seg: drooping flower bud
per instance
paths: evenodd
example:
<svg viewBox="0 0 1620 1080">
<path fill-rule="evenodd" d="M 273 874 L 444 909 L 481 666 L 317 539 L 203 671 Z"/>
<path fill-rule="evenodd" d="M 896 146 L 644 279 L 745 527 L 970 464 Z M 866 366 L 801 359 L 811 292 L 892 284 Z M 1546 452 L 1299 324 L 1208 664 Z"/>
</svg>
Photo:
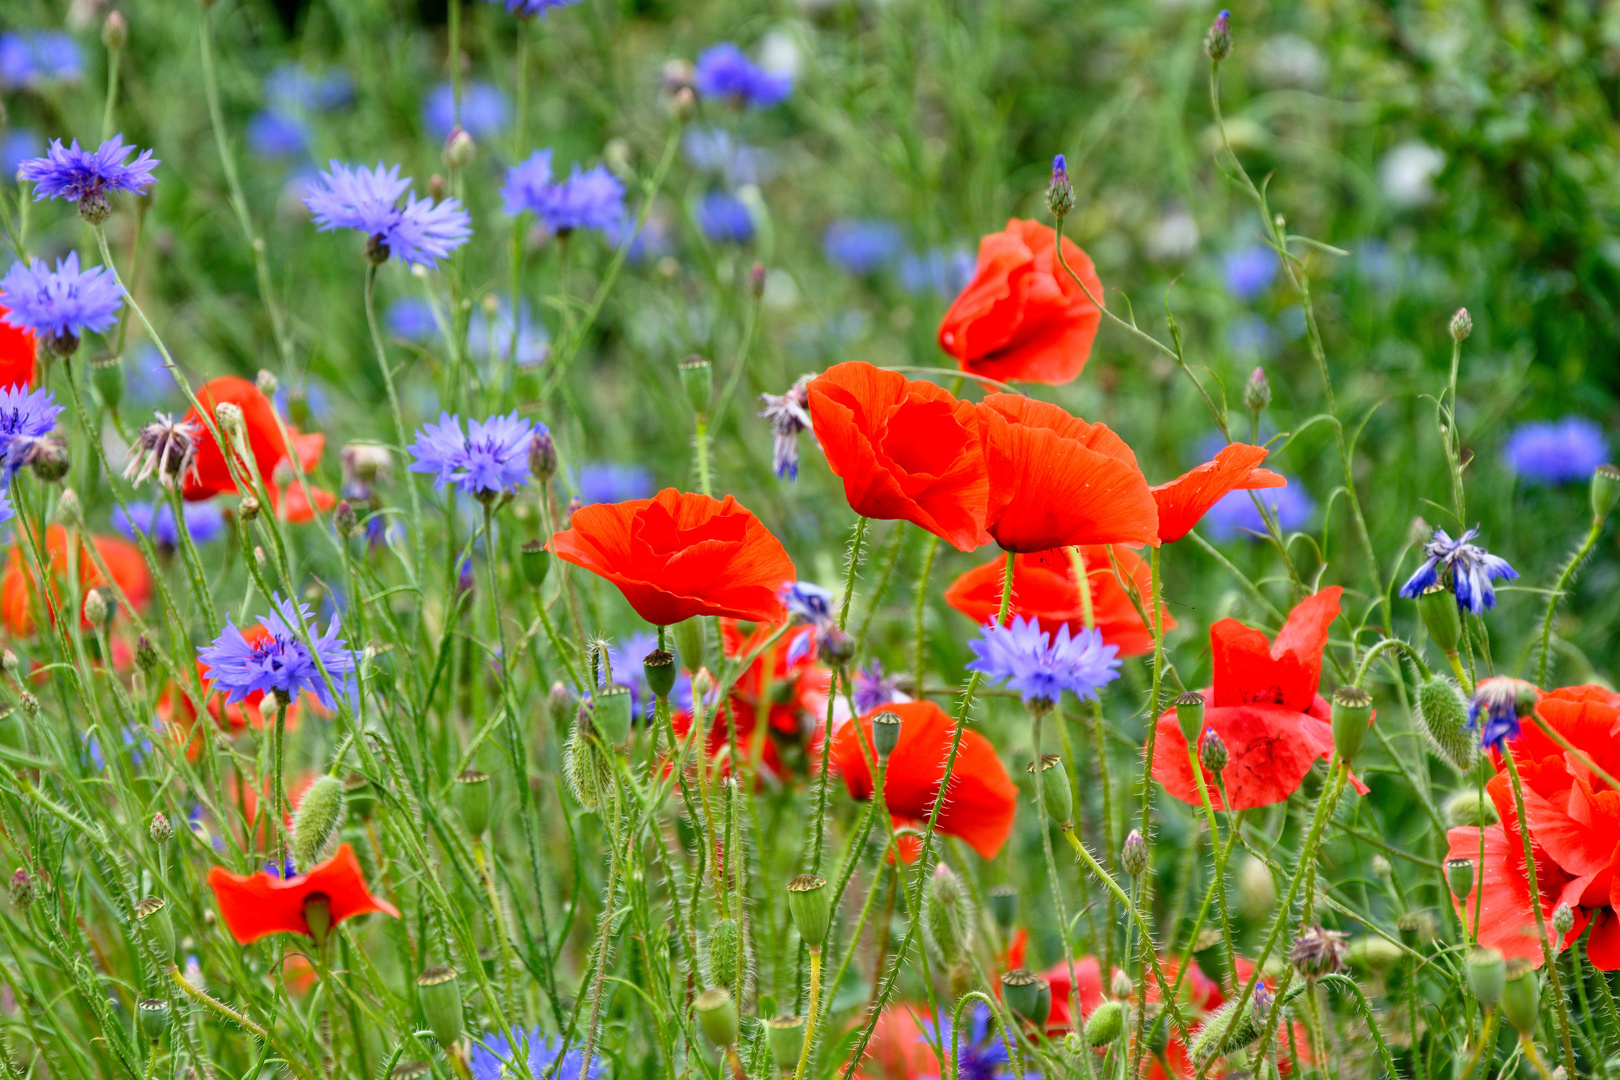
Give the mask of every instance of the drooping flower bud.
<svg viewBox="0 0 1620 1080">
<path fill-rule="evenodd" d="M 660 649 L 654 649 L 643 658 L 643 670 L 649 689 L 656 698 L 667 698 L 672 691 L 676 681 L 677 673 L 674 654 Z"/>
<path fill-rule="evenodd" d="M 874 716 L 872 722 L 872 733 L 873 747 L 877 760 L 880 764 L 886 762 L 898 744 L 902 729 L 902 717 L 891 711 L 885 711 Z"/>
<path fill-rule="evenodd" d="M 1346 954 L 1346 960 L 1349 965 L 1358 969 L 1375 973 L 1381 973 L 1387 971 L 1400 961 L 1403 955 L 1398 945 L 1381 936 L 1370 935 L 1358 938 L 1349 944 Z"/>
<path fill-rule="evenodd" d="M 1506 979 L 1506 964 L 1503 956 L 1497 949 L 1489 947 L 1476 947 L 1464 962 L 1464 973 L 1470 990 L 1481 1005 L 1487 1008 L 1494 1007 L 1502 997 Z"/>
<path fill-rule="evenodd" d="M 1620 469 L 1611 463 L 1599 466 L 1593 473 L 1590 490 L 1591 503 L 1594 519 L 1600 521 L 1606 518 L 1620 499 Z"/>
<path fill-rule="evenodd" d="M 1371 695 L 1361 688 L 1353 686 L 1341 686 L 1335 690 L 1332 697 L 1331 724 L 1335 752 L 1341 763 L 1350 764 L 1358 753 L 1365 739 L 1373 714 Z"/>
<path fill-rule="evenodd" d="M 1258 923 L 1270 915 L 1277 902 L 1276 883 L 1265 863 L 1261 860 L 1250 855 L 1245 857 L 1238 869 L 1237 879 L 1239 908 L 1250 921 Z"/>
<path fill-rule="evenodd" d="M 306 791 L 295 815 L 291 848 L 295 865 L 302 870 L 315 865 L 324 858 L 335 841 L 345 813 L 345 799 L 342 780 L 329 774 L 320 776 Z"/>
<path fill-rule="evenodd" d="M 1132 878 L 1138 877 L 1147 870 L 1149 859 L 1149 853 L 1146 843 L 1139 830 L 1133 828 L 1128 834 L 1121 848 L 1121 865 Z"/>
<path fill-rule="evenodd" d="M 1019 900 L 1016 886 L 1009 884 L 997 884 L 988 891 L 988 905 L 997 927 L 1005 934 L 1016 925 Z"/>
<path fill-rule="evenodd" d="M 1027 770 L 1033 777 L 1039 764 L 1040 797 L 1053 821 L 1065 830 L 1073 828 L 1073 808 L 1072 795 L 1066 771 L 1059 756 L 1055 754 L 1043 754 L 1038 761 L 1027 766 Z"/>
<path fill-rule="evenodd" d="M 775 1017 L 766 1023 L 767 1042 L 773 1065 L 784 1074 L 795 1069 L 802 1050 L 805 1032 L 805 1021 L 802 1016 Z"/>
<path fill-rule="evenodd" d="M 1187 692 L 1177 697 L 1173 702 L 1178 724 L 1188 744 L 1193 745 L 1203 727 L 1205 711 L 1205 700 L 1202 694 L 1195 692 Z"/>
<path fill-rule="evenodd" d="M 1256 366 L 1246 382 L 1243 397 L 1244 403 L 1249 410 L 1257 413 L 1265 409 L 1272 401 L 1272 392 L 1268 380 L 1262 367 Z"/>
<path fill-rule="evenodd" d="M 1066 167 L 1066 160 L 1064 154 L 1057 154 L 1054 159 L 1051 176 L 1046 194 L 1048 208 L 1055 217 L 1061 219 L 1065 217 L 1073 210 L 1075 203 L 1075 194 Z"/>
<path fill-rule="evenodd" d="M 1229 754 L 1224 742 L 1214 728 L 1206 728 L 1200 750 L 1200 763 L 1205 770 L 1218 776 L 1223 773 L 1229 761 Z"/>
<path fill-rule="evenodd" d="M 1502 1015 L 1522 1037 L 1533 1034 L 1539 1016 L 1541 993 L 1540 975 L 1527 960 L 1517 958 L 1507 963 L 1504 974 L 1505 980 L 1499 1003 Z"/>
<path fill-rule="evenodd" d="M 631 694 L 627 687 L 614 685 L 599 691 L 594 700 L 593 722 L 607 744 L 612 747 L 623 746 L 628 738 L 632 721 L 633 705 Z"/>
<path fill-rule="evenodd" d="M 693 1003 L 699 1026 L 706 1038 L 717 1047 L 728 1047 L 734 1045 L 740 1034 L 740 1018 L 735 1000 L 729 990 L 722 988 L 711 988 L 698 995 Z"/>
<path fill-rule="evenodd" d="M 427 968 L 416 979 L 421 1010 L 428 1027 L 441 1047 L 447 1050 L 454 1046 L 461 1036 L 464 1025 L 462 996 L 457 972 L 452 967 L 440 965 Z"/>
<path fill-rule="evenodd" d="M 1442 816 L 1450 828 L 1469 827 L 1485 827 L 1496 823 L 1499 819 L 1495 806 L 1488 796 L 1483 796 L 1475 790 L 1462 789 L 1449 796 L 1442 807 Z"/>
<path fill-rule="evenodd" d="M 520 546 L 520 566 L 525 581 L 531 588 L 538 589 L 543 585 L 548 575 L 552 557 L 543 540 L 529 540 Z"/>
<path fill-rule="evenodd" d="M 1230 53 L 1232 48 L 1232 40 L 1230 28 L 1230 12 L 1222 9 L 1214 20 L 1206 36 L 1204 44 L 1205 52 L 1214 63 L 1222 62 Z"/>
<path fill-rule="evenodd" d="M 454 804 L 469 834 L 476 839 L 482 838 L 488 830 L 493 802 L 493 787 L 489 774 L 473 769 L 466 769 L 455 777 L 453 791 Z"/>
<path fill-rule="evenodd" d="M 1448 329 L 1453 340 L 1459 343 L 1470 336 L 1473 328 L 1471 316 L 1466 307 L 1460 307 L 1450 319 Z"/>
<path fill-rule="evenodd" d="M 923 926 L 925 942 L 947 970 L 960 963 L 972 946 L 973 906 L 959 878 L 945 862 L 936 865 L 925 896 Z"/>
<path fill-rule="evenodd" d="M 1092 1047 L 1102 1047 L 1112 1042 L 1120 1036 L 1124 1029 L 1125 1006 L 1119 1000 L 1103 1001 L 1097 1006 L 1086 1020 L 1084 1027 L 1084 1037 L 1087 1044 Z"/>
<path fill-rule="evenodd" d="M 709 360 L 700 356 L 692 355 L 679 365 L 680 381 L 695 414 L 700 417 L 706 416 L 711 402 L 713 387 L 712 365 Z"/>
<path fill-rule="evenodd" d="M 597 741 L 589 735 L 588 721 L 582 708 L 573 725 L 565 747 L 564 764 L 564 776 L 579 803 L 587 809 L 596 809 L 609 799 L 613 788 L 612 767 Z"/>
<path fill-rule="evenodd" d="M 809 874 L 800 874 L 788 883 L 788 897 L 790 910 L 802 940 L 810 949 L 819 949 L 825 941 L 831 922 L 830 896 L 825 878 Z"/>
<path fill-rule="evenodd" d="M 1426 736 L 1436 756 L 1457 772 L 1465 774 L 1472 770 L 1480 752 L 1478 734 L 1469 727 L 1469 708 L 1457 684 L 1449 678 L 1436 676 L 1422 682 L 1417 689 L 1415 719 L 1418 727 Z M 1446 606 L 1455 615 L 1455 606 L 1448 599 Z"/>
<path fill-rule="evenodd" d="M 1190 1050 L 1193 1061 L 1199 1064 L 1232 1054 L 1248 1046 L 1260 1037 L 1270 1005 L 1269 994 L 1263 984 L 1256 986 L 1254 993 L 1247 999 L 1231 1000 L 1214 1010 L 1194 1033 Z"/>
</svg>

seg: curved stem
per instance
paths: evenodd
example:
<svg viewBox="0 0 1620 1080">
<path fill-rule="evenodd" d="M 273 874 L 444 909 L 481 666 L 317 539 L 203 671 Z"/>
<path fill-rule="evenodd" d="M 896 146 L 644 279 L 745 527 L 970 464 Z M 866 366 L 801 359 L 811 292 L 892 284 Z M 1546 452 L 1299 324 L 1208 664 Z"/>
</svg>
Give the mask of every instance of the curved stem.
<svg viewBox="0 0 1620 1080">
<path fill-rule="evenodd" d="M 1418 651 L 1404 640 L 1393 638 L 1386 638 L 1376 644 L 1364 654 L 1355 672 L 1352 685 L 1360 688 L 1374 660 L 1385 651 L 1398 650 L 1418 667 L 1424 679 L 1430 678 L 1432 673 Z"/>
<path fill-rule="evenodd" d="M 1582 543 L 1566 562 L 1548 598 L 1543 618 L 1539 644 L 1539 655 L 1536 682 L 1538 686 L 1545 685 L 1547 680 L 1552 624 L 1556 610 L 1577 569 L 1586 559 L 1600 536 L 1604 519 L 1595 516 Z"/>
</svg>

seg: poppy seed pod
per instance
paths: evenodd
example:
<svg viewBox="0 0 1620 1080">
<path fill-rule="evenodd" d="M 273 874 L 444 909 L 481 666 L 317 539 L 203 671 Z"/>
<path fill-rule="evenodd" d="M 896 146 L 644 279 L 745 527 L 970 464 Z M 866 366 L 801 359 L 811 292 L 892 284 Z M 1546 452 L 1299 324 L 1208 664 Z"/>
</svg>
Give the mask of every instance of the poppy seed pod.
<svg viewBox="0 0 1620 1080">
<path fill-rule="evenodd" d="M 1004 933 L 1009 932 L 1016 923 L 1019 903 L 1019 899 L 1016 886 L 1008 884 L 999 884 L 989 889 L 987 902 L 997 927 Z"/>
<path fill-rule="evenodd" d="M 449 966 L 433 966 L 424 970 L 416 979 L 423 1017 L 438 1043 L 445 1049 L 452 1047 L 461 1036 L 464 1022 L 461 993 L 457 972 Z"/>
<path fill-rule="evenodd" d="M 1229 754 L 1223 739 L 1212 727 L 1205 730 L 1200 752 L 1200 763 L 1204 769 L 1219 776 L 1225 769 L 1229 761 Z"/>
<path fill-rule="evenodd" d="M 704 625 L 701 617 L 693 617 L 675 625 L 673 629 L 673 641 L 680 666 L 688 672 L 696 672 L 703 666 L 705 645 Z"/>
<path fill-rule="evenodd" d="M 810 949 L 819 949 L 825 940 L 830 926 L 831 911 L 826 879 L 817 875 L 801 874 L 788 883 L 789 907 L 802 939 Z"/>
<path fill-rule="evenodd" d="M 1501 992 L 1499 1005 L 1502 1015 L 1521 1036 L 1529 1036 L 1533 1033 L 1539 1015 L 1541 995 L 1540 975 L 1526 960 L 1516 959 L 1506 964 L 1504 975 L 1506 979 Z"/>
<path fill-rule="evenodd" d="M 730 991 L 723 988 L 711 988 L 698 995 L 693 1003 L 699 1026 L 706 1038 L 717 1047 L 728 1047 L 735 1044 L 740 1034 L 740 1018 L 735 1000 Z"/>
<path fill-rule="evenodd" d="M 1006 972 L 1001 977 L 1003 999 L 1014 1014 L 1023 1019 L 1032 1021 L 1038 1007 L 1040 976 L 1029 970 L 1022 967 Z"/>
<path fill-rule="evenodd" d="M 170 1006 L 168 1000 L 152 998 L 143 998 L 138 1002 L 137 1009 L 138 1022 L 142 1035 L 154 1044 L 160 1041 L 167 1030 L 170 1019 Z"/>
<path fill-rule="evenodd" d="M 767 1043 L 774 1066 L 785 1074 L 795 1069 L 803 1046 L 805 1023 L 803 1016 L 774 1017 L 766 1023 Z"/>
<path fill-rule="evenodd" d="M 1173 703 L 1178 723 L 1185 739 L 1189 745 L 1194 744 L 1203 726 L 1205 711 L 1205 700 L 1202 694 L 1195 692 L 1187 692 L 1177 697 Z"/>
<path fill-rule="evenodd" d="M 872 718 L 872 742 L 878 763 L 886 762 L 898 744 L 902 727 L 902 719 L 898 714 L 891 711 L 883 711 Z"/>
<path fill-rule="evenodd" d="M 322 775 L 306 791 L 295 814 L 291 849 L 295 866 L 302 868 L 313 866 L 324 858 L 336 837 L 345 813 L 345 797 L 342 780 L 332 775 Z"/>
<path fill-rule="evenodd" d="M 633 702 L 629 688 L 615 685 L 605 688 L 597 694 L 592 719 L 608 746 L 622 746 L 628 738 L 631 725 Z"/>
<path fill-rule="evenodd" d="M 1419 614 L 1425 628 L 1440 650 L 1449 656 L 1456 653 L 1461 639 L 1461 621 L 1455 598 L 1444 584 L 1437 582 L 1417 596 Z"/>
<path fill-rule="evenodd" d="M 1118 1038 L 1124 1029 L 1125 1007 L 1119 1000 L 1101 1002 L 1086 1020 L 1084 1027 L 1085 1042 L 1092 1047 L 1104 1046 Z"/>
<path fill-rule="evenodd" d="M 1059 756 L 1054 754 L 1046 754 L 1041 756 L 1038 762 L 1032 762 L 1026 769 L 1035 776 L 1037 763 L 1040 768 L 1040 795 L 1049 815 L 1064 830 L 1070 829 L 1073 825 L 1073 808 L 1072 795 L 1067 775 Z"/>
<path fill-rule="evenodd" d="M 1487 1008 L 1494 1007 L 1503 995 L 1506 977 L 1506 966 L 1503 956 L 1497 949 L 1488 947 L 1476 947 L 1464 962 L 1464 973 L 1470 990 L 1481 1005 Z"/>
<path fill-rule="evenodd" d="M 1138 877 L 1147 869 L 1149 861 L 1149 853 L 1146 843 L 1139 830 L 1133 828 L 1128 834 L 1121 848 L 1121 865 L 1132 878 Z"/>
<path fill-rule="evenodd" d="M 538 589 L 542 586 L 548 576 L 551 563 L 551 552 L 546 548 L 544 540 L 530 540 L 520 546 L 520 565 L 524 580 L 531 588 Z"/>
<path fill-rule="evenodd" d="M 481 838 L 487 832 L 491 816 L 493 800 L 493 787 L 489 774 L 473 769 L 467 769 L 454 778 L 453 803 L 469 834 L 476 839 Z"/>
<path fill-rule="evenodd" d="M 172 958 L 175 947 L 175 935 L 171 916 L 164 899 L 150 895 L 136 902 L 134 910 L 137 920 L 159 959 L 166 962 Z"/>
<path fill-rule="evenodd" d="M 1334 691 L 1332 699 L 1331 722 L 1334 749 L 1340 761 L 1346 764 L 1350 763 L 1358 753 L 1366 737 L 1373 713 L 1371 695 L 1359 687 L 1351 686 L 1341 686 Z"/>
<path fill-rule="evenodd" d="M 695 414 L 701 417 L 707 414 L 712 396 L 713 384 L 712 366 L 709 360 L 699 356 L 693 355 L 679 365 L 679 374 L 681 383 Z"/>
<path fill-rule="evenodd" d="M 1590 490 L 1591 504 L 1594 520 L 1603 521 L 1613 509 L 1620 497 L 1620 469 L 1611 463 L 1599 466 L 1593 473 Z"/>
<path fill-rule="evenodd" d="M 1427 738 L 1436 756 L 1457 772 L 1466 773 L 1472 769 L 1478 758 L 1480 750 L 1478 733 L 1469 726 L 1469 707 L 1456 683 L 1442 676 L 1436 676 L 1422 682 L 1417 689 L 1417 708 L 1415 717 L 1417 725 Z M 1445 605 L 1454 612 L 1454 605 L 1448 600 Z"/>
<path fill-rule="evenodd" d="M 654 649 L 643 658 L 644 676 L 653 695 L 658 698 L 667 698 L 673 689 L 676 681 L 676 667 L 674 654 L 661 649 Z"/>
<path fill-rule="evenodd" d="M 1052 995 L 1050 982 L 1044 978 L 1038 978 L 1036 986 L 1036 996 L 1034 1012 L 1029 1018 L 1033 1026 L 1038 1030 L 1044 1030 L 1051 1011 Z"/>
<path fill-rule="evenodd" d="M 109 410 L 117 411 L 122 402 L 124 387 L 124 374 L 121 358 L 114 355 L 105 355 L 95 359 L 90 366 L 92 385 L 103 403 Z"/>
</svg>

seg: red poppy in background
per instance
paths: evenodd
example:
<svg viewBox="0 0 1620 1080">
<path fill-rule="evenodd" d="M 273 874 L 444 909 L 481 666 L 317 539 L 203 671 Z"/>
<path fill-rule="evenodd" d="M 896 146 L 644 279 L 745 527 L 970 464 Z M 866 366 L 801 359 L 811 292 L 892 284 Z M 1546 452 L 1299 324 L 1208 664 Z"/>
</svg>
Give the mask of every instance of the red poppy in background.
<svg viewBox="0 0 1620 1080">
<path fill-rule="evenodd" d="M 1154 499 L 1130 448 L 1105 425 L 1088 423 L 1051 404 L 1011 394 L 992 394 L 979 407 L 990 492 L 987 531 L 1005 551 L 1036 552 L 1073 545 L 1158 543 L 1158 514 Z"/>
<path fill-rule="evenodd" d="M 37 354 L 35 337 L 31 331 L 11 326 L 3 320 L 10 310 L 0 305 L 0 390 L 18 385 L 27 386 L 34 384 Z"/>
<path fill-rule="evenodd" d="M 841 775 L 852 798 L 864 801 L 872 796 L 874 782 L 865 757 L 871 746 L 872 717 L 883 711 L 896 713 L 902 720 L 900 738 L 888 761 L 884 796 L 895 825 L 925 825 L 938 793 L 956 724 L 940 707 L 926 700 L 883 705 L 854 722 L 846 722 L 835 730 L 830 751 L 831 766 Z M 977 732 L 964 730 L 943 807 L 937 820 L 936 831 L 962 839 L 984 858 L 995 858 L 1012 830 L 1017 792 L 992 743 Z M 917 839 L 903 841 L 901 856 L 912 862 L 921 850 Z"/>
<path fill-rule="evenodd" d="M 975 275 L 944 316 L 937 336 L 943 351 L 956 358 L 962 370 L 997 380 L 1062 384 L 1079 376 L 1087 362 L 1101 317 L 1101 311 L 1057 261 L 1054 230 L 1043 223 L 1012 218 L 1004 231 L 982 237 Z M 1103 288 L 1090 258 L 1075 244 L 1065 238 L 1062 248 L 1064 259 L 1098 303 L 1103 303 Z"/>
<path fill-rule="evenodd" d="M 237 875 L 217 866 L 210 870 L 208 879 L 222 916 L 236 941 L 244 945 L 274 933 L 294 933 L 312 937 L 305 907 L 310 899 L 321 896 L 329 903 L 331 927 L 354 916 L 378 912 L 397 918 L 400 914 L 390 903 L 369 893 L 352 846 L 344 843 L 332 858 L 285 880 L 264 870 L 251 875 Z"/>
<path fill-rule="evenodd" d="M 31 556 L 26 557 L 21 547 L 14 545 L 9 552 L 5 572 L 0 578 L 0 615 L 11 632 L 21 638 L 34 632 L 33 610 L 36 594 L 36 580 Z M 150 600 L 152 583 L 144 558 L 136 546 L 116 537 L 94 536 L 92 542 L 123 594 L 140 610 L 144 610 Z M 62 525 L 54 524 L 47 527 L 44 547 L 54 579 L 46 595 L 46 609 L 52 621 L 63 602 L 61 593 L 68 566 L 68 534 Z M 81 541 L 77 555 L 81 595 L 93 588 L 105 587 L 106 581 Z M 82 625 L 88 629 L 91 625 L 80 613 Z"/>
<path fill-rule="evenodd" d="M 210 419 L 219 404 L 233 403 L 242 410 L 248 447 L 253 460 L 240 465 L 255 467 L 274 503 L 281 503 L 283 479 L 278 478 L 277 469 L 288 457 L 288 447 L 271 401 L 250 381 L 233 375 L 212 379 L 196 390 L 198 401 L 209 411 Z M 183 496 L 191 502 L 238 490 L 221 450 L 195 406 L 183 418 L 201 431 L 198 441 L 195 470 L 183 479 Z M 324 434 L 302 435 L 287 424 L 287 432 L 306 475 L 318 464 L 324 448 Z M 300 491 L 293 498 L 302 501 L 302 514 L 308 511 L 309 497 Z M 289 522 L 310 519 L 286 514 Z M 316 492 L 317 505 L 324 494 L 329 501 L 329 493 Z"/>
<path fill-rule="evenodd" d="M 1072 560 L 1065 550 L 1016 555 L 1010 616 L 1037 619 L 1042 630 L 1051 635 L 1064 625 L 1074 634 L 1084 628 L 1084 608 Z M 1091 588 L 1094 623 L 1106 643 L 1117 647 L 1121 656 L 1141 655 L 1153 649 L 1152 631 L 1113 572 L 1106 544 L 1081 548 Z M 981 626 L 990 622 L 998 610 L 1004 581 L 1005 559 L 998 557 L 961 575 L 945 592 L 945 602 Z M 1151 590 L 1149 568 L 1143 560 L 1127 547 L 1116 545 L 1112 549 L 1121 571 L 1130 578 L 1146 608 Z M 1163 612 L 1164 631 L 1175 628 L 1175 619 Z"/>
<path fill-rule="evenodd" d="M 832 471 L 843 480 L 846 498 L 854 512 L 870 518 L 911 521 L 961 550 L 970 550 L 987 541 L 983 529 L 989 493 L 975 409 L 938 386 L 856 361 L 836 365 L 808 384 L 809 408 L 814 429 Z"/>
<path fill-rule="evenodd" d="M 1294 792 L 1317 760 L 1329 757 L 1333 749 L 1330 705 L 1317 693 L 1329 627 L 1339 613 L 1342 588 L 1335 586 L 1306 597 L 1293 609 L 1273 644 L 1263 633 L 1228 617 L 1211 627 L 1213 671 L 1212 688 L 1206 691 L 1205 729 L 1215 731 L 1226 745 L 1230 762 L 1221 775 L 1233 809 L 1241 810 L 1283 802 Z M 1202 804 L 1187 756 L 1187 744 L 1172 708 L 1159 719 L 1152 774 L 1173 796 L 1195 806 Z M 1205 770 L 1205 780 L 1214 807 L 1225 808 L 1213 774 Z M 1352 780 L 1359 792 L 1367 792 L 1359 780 Z"/>
<path fill-rule="evenodd" d="M 560 559 L 582 567 L 612 582 L 641 617 L 657 625 L 670 625 L 698 615 L 715 615 L 752 621 L 777 622 L 785 612 L 777 592 L 797 574 L 782 545 L 758 519 L 729 495 L 722 501 L 670 488 L 649 499 L 583 507 L 572 515 L 570 528 L 554 534 L 549 545 Z"/>
<path fill-rule="evenodd" d="M 1259 467 L 1268 455 L 1266 448 L 1233 442 L 1222 449 L 1214 459 L 1198 466 L 1174 480 L 1151 488 L 1159 512 L 1158 536 L 1161 543 L 1171 543 L 1184 537 L 1213 505 L 1231 491 L 1271 488 L 1286 486 L 1286 479 L 1278 474 Z"/>
</svg>

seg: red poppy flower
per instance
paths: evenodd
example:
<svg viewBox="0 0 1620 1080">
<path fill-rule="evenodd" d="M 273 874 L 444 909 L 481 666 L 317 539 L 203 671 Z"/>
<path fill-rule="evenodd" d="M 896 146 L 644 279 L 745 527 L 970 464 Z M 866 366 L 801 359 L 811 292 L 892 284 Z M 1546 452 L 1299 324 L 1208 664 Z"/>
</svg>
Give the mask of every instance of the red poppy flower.
<svg viewBox="0 0 1620 1080">
<path fill-rule="evenodd" d="M 242 468 L 255 467 L 275 503 L 279 501 L 277 468 L 288 456 L 288 446 L 271 401 L 252 382 L 236 376 L 224 376 L 209 381 L 195 391 L 198 401 L 212 414 L 219 404 L 232 403 L 242 410 L 248 447 L 253 460 L 241 462 Z M 183 495 L 189 501 L 203 500 L 218 494 L 237 492 L 237 487 L 222 452 L 194 406 L 187 411 L 184 419 L 201 429 L 196 458 L 196 469 L 184 478 Z M 324 447 L 324 436 L 320 434 L 300 434 L 288 424 L 287 431 L 304 472 L 311 472 L 319 461 Z"/>
<path fill-rule="evenodd" d="M 843 480 L 847 500 L 856 513 L 872 518 L 911 521 L 961 550 L 971 550 L 986 541 L 983 526 L 989 494 L 975 408 L 936 385 L 858 362 L 838 364 L 808 384 L 809 406 L 813 427 L 832 471 Z"/>
<path fill-rule="evenodd" d="M 1330 756 L 1333 748 L 1330 705 L 1317 693 L 1329 627 L 1340 611 L 1341 588 L 1335 585 L 1305 598 L 1293 609 L 1273 644 L 1263 633 L 1228 617 L 1211 627 L 1213 671 L 1212 689 L 1206 691 L 1205 729 L 1217 732 L 1228 750 L 1229 764 L 1221 775 L 1234 809 L 1242 810 L 1282 802 L 1294 792 L 1317 760 Z M 1172 708 L 1159 719 L 1152 774 L 1172 796 L 1195 806 L 1202 804 L 1187 756 L 1187 745 Z M 1225 808 L 1213 774 L 1204 770 L 1212 805 Z M 1367 792 L 1359 780 L 1351 779 L 1359 792 Z"/>
<path fill-rule="evenodd" d="M 12 326 L 3 320 L 10 310 L 0 305 L 0 390 L 18 385 L 27 386 L 34 382 L 37 350 L 35 338 L 32 332 Z"/>
<path fill-rule="evenodd" d="M 1043 631 L 1053 635 L 1063 625 L 1075 633 L 1084 628 L 1084 608 L 1072 561 L 1065 550 L 1016 555 L 1010 615 L 1037 619 Z M 1135 605 L 1114 574 L 1105 544 L 1081 548 L 1091 588 L 1094 626 L 1102 633 L 1105 643 L 1116 646 L 1122 656 L 1140 655 L 1153 650 L 1152 628 L 1145 625 Z M 999 608 L 1004 578 L 1005 558 L 997 558 L 961 575 L 945 592 L 945 602 L 980 625 L 990 622 Z M 1148 564 L 1128 548 L 1116 544 L 1112 550 L 1122 572 L 1129 576 L 1146 608 L 1151 589 Z M 1163 628 L 1168 631 L 1177 625 L 1168 612 L 1163 613 Z"/>
<path fill-rule="evenodd" d="M 889 759 L 884 792 L 887 809 L 896 825 L 923 825 L 932 811 L 955 730 L 954 721 L 938 706 L 928 700 L 884 705 L 860 718 L 860 736 L 855 722 L 847 722 L 835 730 L 830 751 L 831 766 L 842 776 L 852 798 L 863 801 L 871 797 L 874 783 L 861 745 L 870 750 L 872 717 L 887 710 L 900 716 L 902 724 L 898 742 Z M 963 731 L 945 802 L 936 823 L 937 832 L 960 838 L 987 860 L 1001 850 L 1012 829 L 1017 792 L 991 742 L 975 731 Z M 921 846 L 914 840 L 902 845 L 902 857 L 912 862 Z"/>
<path fill-rule="evenodd" d="M 639 615 L 656 625 L 669 625 L 697 615 L 715 615 L 753 621 L 776 622 L 784 615 L 778 589 L 795 578 L 795 568 L 780 543 L 753 514 L 728 496 L 722 501 L 669 488 L 650 499 L 587 506 L 573 513 L 570 528 L 554 534 L 550 546 L 560 559 L 582 567 L 614 583 Z"/>
<path fill-rule="evenodd" d="M 332 858 L 311 868 L 307 873 L 283 880 L 264 871 L 249 875 L 236 875 L 218 866 L 211 868 L 208 879 L 223 917 L 237 943 L 245 945 L 268 935 L 285 932 L 312 936 L 305 908 L 311 899 L 324 898 L 330 906 L 330 926 L 352 917 L 378 911 L 398 919 L 399 913 L 390 903 L 369 893 L 352 847 L 344 843 Z"/>
<path fill-rule="evenodd" d="M 0 579 L 0 616 L 13 634 L 23 638 L 34 632 L 33 609 L 36 600 L 36 580 L 31 556 L 27 557 L 19 546 L 13 546 L 9 552 L 6 569 Z M 144 610 L 151 596 L 152 586 L 147 566 L 138 548 L 118 537 L 96 536 L 90 539 L 126 598 L 139 609 Z M 61 594 L 68 563 L 68 535 L 63 526 L 54 524 L 47 527 L 44 545 L 54 580 L 45 598 L 47 614 L 53 620 L 63 601 Z M 105 579 L 81 542 L 77 555 L 82 596 L 89 589 L 106 586 Z M 82 625 L 87 628 L 92 624 L 81 614 Z"/>
<path fill-rule="evenodd" d="M 981 239 L 976 274 L 944 316 L 938 333 L 941 349 L 957 359 L 962 370 L 999 380 L 1062 384 L 1079 377 L 1089 356 L 1102 313 L 1057 261 L 1053 229 L 1039 222 L 1011 218 L 1005 230 Z M 1103 289 L 1089 256 L 1067 238 L 1063 242 L 1064 259 L 1099 304 L 1103 302 Z"/>
<path fill-rule="evenodd" d="M 1222 449 L 1213 460 L 1200 465 L 1174 480 L 1151 489 L 1159 514 L 1158 535 L 1162 543 L 1174 542 L 1185 536 L 1214 504 L 1231 491 L 1281 487 L 1286 485 L 1285 477 L 1257 466 L 1269 455 L 1266 448 L 1233 442 Z"/>
<path fill-rule="evenodd" d="M 1086 422 L 1050 404 L 1011 394 L 992 394 L 979 407 L 990 495 L 986 531 L 1005 551 L 1036 552 L 1073 545 L 1108 544 L 1157 544 L 1157 507 L 1131 449 L 1105 425 Z"/>
</svg>

